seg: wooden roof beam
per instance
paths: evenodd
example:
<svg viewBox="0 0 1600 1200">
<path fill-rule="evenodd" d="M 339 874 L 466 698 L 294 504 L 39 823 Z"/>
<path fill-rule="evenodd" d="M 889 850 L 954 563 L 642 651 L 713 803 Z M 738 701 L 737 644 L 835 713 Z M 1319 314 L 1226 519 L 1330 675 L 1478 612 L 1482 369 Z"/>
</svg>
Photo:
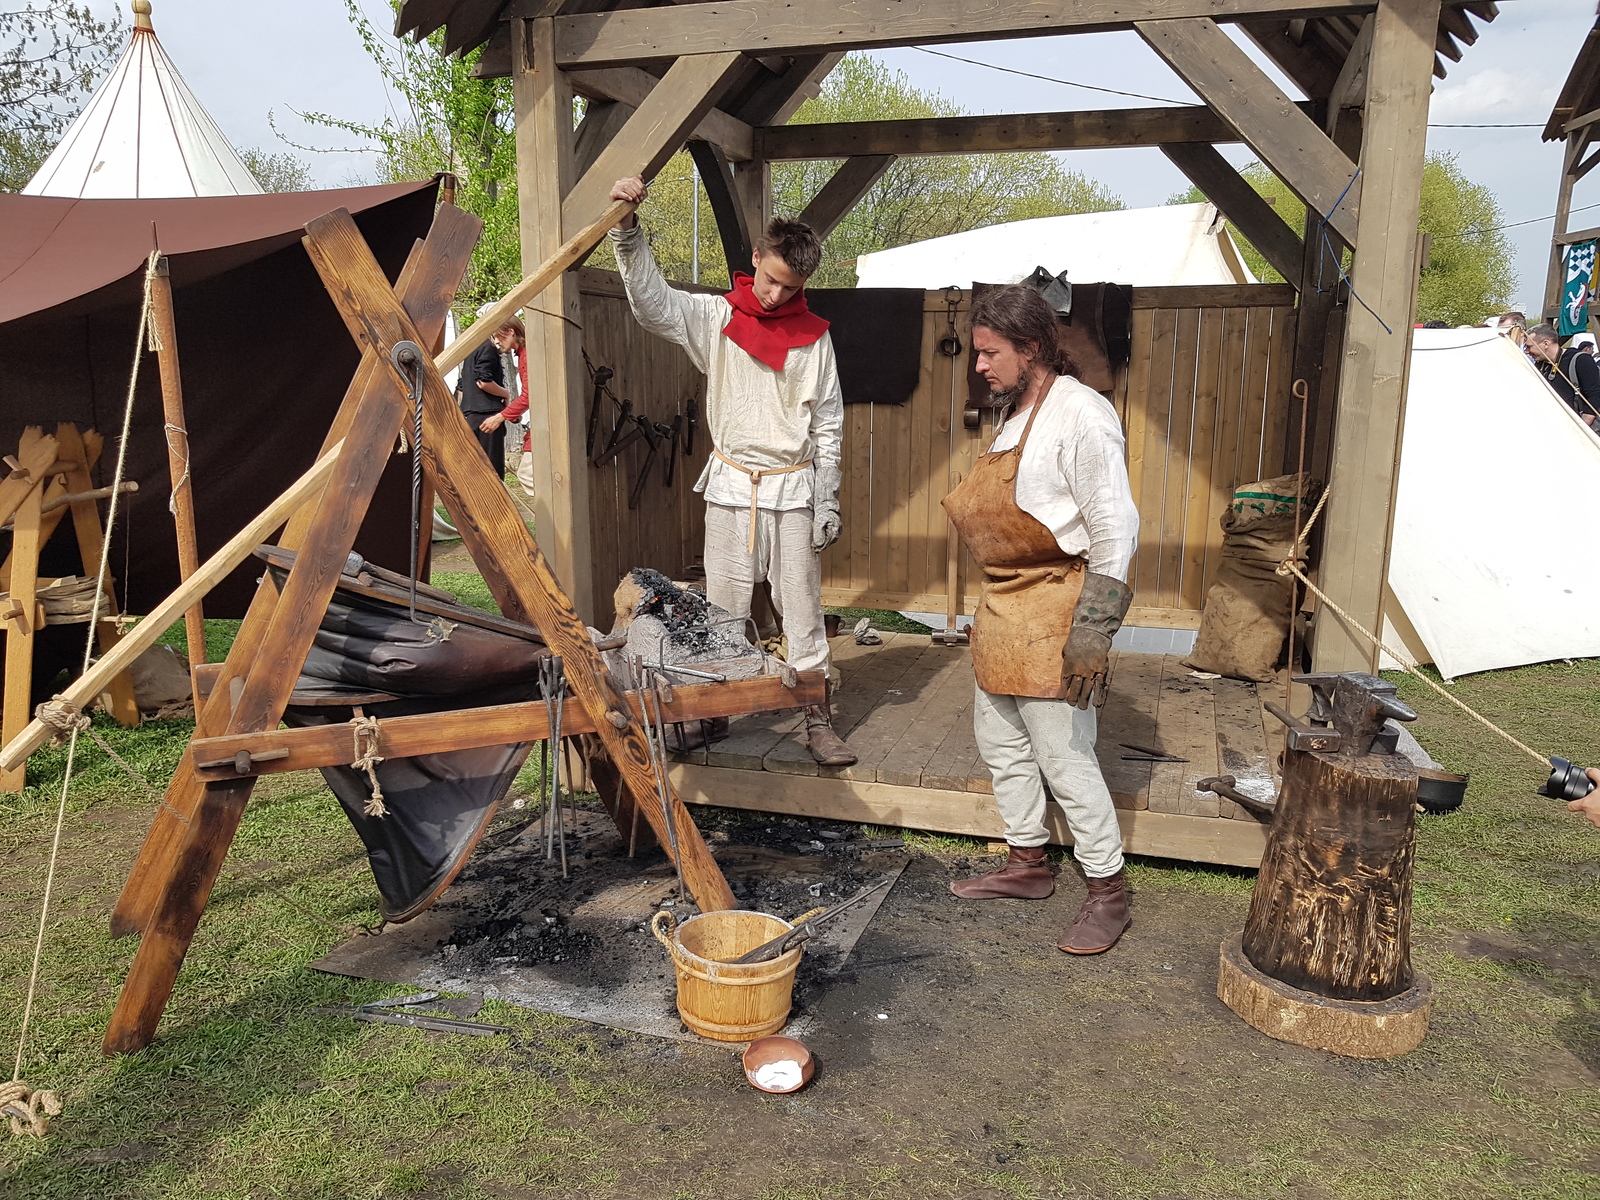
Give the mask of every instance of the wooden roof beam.
<svg viewBox="0 0 1600 1200">
<path fill-rule="evenodd" d="M 1035 113 L 772 126 L 755 130 L 754 156 L 769 161 L 825 160 L 870 155 L 914 156 L 1150 146 L 1178 143 L 1225 143 L 1243 140 L 1229 124 L 1205 106 Z M 1309 102 L 1299 106 L 1309 114 L 1312 107 Z"/>
<path fill-rule="evenodd" d="M 726 52 L 680 58 L 638 106 L 615 137 L 609 142 L 562 201 L 562 227 L 569 235 L 590 224 L 605 207 L 610 188 L 616 179 L 636 174 L 653 176 L 713 107 L 730 78 L 744 61 L 741 53 Z"/>
<path fill-rule="evenodd" d="M 1300 89 L 1303 93 L 1314 100 L 1325 99 L 1330 93 L 1339 74 L 1340 65 L 1329 60 L 1324 51 L 1314 46 L 1308 46 L 1290 39 L 1285 21 L 1250 21 L 1240 23 L 1240 28 Z"/>
<path fill-rule="evenodd" d="M 1210 18 L 1138 22 L 1136 30 L 1179 75 L 1310 208 L 1327 217 L 1334 230 L 1353 246 L 1359 211 L 1360 188 L 1356 166 Z"/>
<path fill-rule="evenodd" d="M 621 103 L 637 109 L 660 82 L 658 78 L 639 68 L 619 67 L 603 69 L 567 72 L 575 92 L 592 99 Z M 751 126 L 718 108 L 712 108 L 702 117 L 689 136 L 716 145 L 732 161 L 748 161 L 752 156 L 754 133 Z"/>
<path fill-rule="evenodd" d="M 1227 21 L 1292 14 L 1296 18 L 1370 12 L 1375 0 L 1157 0 L 1025 0 L 1001 6 L 985 0 L 767 0 L 727 0 L 717 3 L 555 17 L 557 62 L 566 68 L 631 65 L 649 61 L 734 50 L 755 54 L 801 54 L 869 48 L 1130 29 L 1138 22 L 1203 16 Z"/>
<path fill-rule="evenodd" d="M 847 159 L 811 200 L 799 216 L 799 220 L 810 226 L 821 240 L 829 236 L 848 213 L 893 164 L 895 156 L 890 154 L 853 157 Z"/>
<path fill-rule="evenodd" d="M 1291 285 L 1299 290 L 1305 249 L 1302 240 L 1283 220 L 1269 203 L 1210 144 L 1190 143 L 1161 146 L 1163 152 L 1206 197 L 1213 202 Z"/>
</svg>

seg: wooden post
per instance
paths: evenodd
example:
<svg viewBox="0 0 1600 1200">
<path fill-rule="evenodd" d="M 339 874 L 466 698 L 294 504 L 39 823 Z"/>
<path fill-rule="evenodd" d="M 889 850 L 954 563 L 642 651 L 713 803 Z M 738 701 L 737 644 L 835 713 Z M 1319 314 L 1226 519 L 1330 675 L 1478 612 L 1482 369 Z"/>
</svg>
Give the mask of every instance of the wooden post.
<svg viewBox="0 0 1600 1200">
<path fill-rule="evenodd" d="M 589 476 L 583 436 L 585 396 L 581 338 L 581 300 L 575 275 L 564 273 L 526 307 L 530 426 L 535 488 L 533 503 L 538 538 L 567 594 L 586 621 L 597 612 L 591 550 Z M 571 85 L 554 64 L 552 19 L 512 21 L 512 74 L 515 103 L 522 258 L 526 265 L 541 263 L 563 244 L 562 202 L 576 174 Z"/>
<path fill-rule="evenodd" d="M 87 446 L 86 439 L 99 437 L 92 432 L 83 435 L 71 424 L 63 423 L 57 427 L 56 437 L 60 459 L 69 465 L 65 475 L 67 490 L 73 493 L 87 493 L 95 487 L 89 469 L 90 461 L 99 454 L 99 445 Z M 70 506 L 76 540 L 86 576 L 98 568 L 105 539 L 97 501 L 91 499 L 75 502 Z M 110 680 L 105 693 L 109 698 L 108 711 L 120 725 L 131 728 L 139 725 L 141 719 L 130 676 L 126 671 L 120 671 Z M 115 585 L 109 567 L 100 582 L 110 611 L 103 615 L 94 633 L 102 656 L 121 643 L 121 635 L 112 617 L 117 607 Z"/>
<path fill-rule="evenodd" d="M 5 668 L 3 710 L 3 738 L 7 741 L 24 729 L 32 718 L 33 645 L 38 623 L 38 609 L 35 594 L 40 543 L 41 510 L 44 479 L 36 478 L 16 509 L 13 518 L 13 567 L 4 618 L 5 638 Z M 11 793 L 22 791 L 26 778 L 25 763 L 0 773 L 0 792 Z M 23 433 L 21 458 L 27 459 L 29 450 L 43 435 L 32 426 Z"/>
<path fill-rule="evenodd" d="M 363 360 L 329 433 L 328 451 L 337 451 L 334 480 L 321 491 L 325 503 L 306 506 L 291 522 L 282 542 L 304 551 L 295 564 L 316 580 L 302 577 L 299 594 L 312 610 L 310 624 L 281 604 L 270 574 L 265 577 L 197 725 L 198 735 L 244 732 L 276 725 L 327 599 L 316 605 L 316 593 L 326 584 L 329 594 L 353 532 L 346 510 L 353 505 L 364 511 L 371 494 L 357 475 L 377 482 L 362 459 L 376 459 L 380 472 L 406 402 L 392 368 L 362 336 Z M 149 1043 L 254 780 L 204 785 L 195 775 L 191 756 L 184 756 L 112 918 L 113 934 L 141 931 L 145 934 L 104 1040 L 107 1054 L 136 1051 Z M 398 286 L 414 316 L 420 346 L 437 336 L 482 224 L 453 206 L 439 209 L 427 241 L 409 259 Z M 377 435 L 377 445 L 360 444 Z"/>
<path fill-rule="evenodd" d="M 171 507 L 176 533 L 180 579 L 189 580 L 200 564 L 193 509 L 190 449 L 183 398 L 169 262 L 164 255 L 158 261 L 152 283 L 152 309 L 159 364 L 170 478 L 172 483 Z M 185 626 L 190 667 L 207 662 L 206 637 L 202 603 L 198 601 L 185 613 Z M 195 692 L 197 712 L 200 698 Z"/>
<path fill-rule="evenodd" d="M 1576 180 L 1574 172 L 1591 132 L 1590 126 L 1569 133 L 1563 151 L 1563 163 L 1552 233 L 1552 238 L 1541 319 L 1553 321 L 1558 315 L 1564 278 L 1563 265 L 1563 246 L 1559 240 L 1567 231 L 1572 195 Z"/>
<path fill-rule="evenodd" d="M 1361 158 L 1362 196 L 1351 277 L 1356 296 L 1350 299 L 1334 433 L 1320 582 L 1328 595 L 1369 630 L 1378 630 L 1388 566 L 1416 291 L 1416 249 L 1427 110 L 1440 0 L 1382 0 L 1375 14 Z M 1318 672 L 1376 671 L 1378 650 L 1324 605 L 1319 609 L 1313 651 Z"/>
</svg>

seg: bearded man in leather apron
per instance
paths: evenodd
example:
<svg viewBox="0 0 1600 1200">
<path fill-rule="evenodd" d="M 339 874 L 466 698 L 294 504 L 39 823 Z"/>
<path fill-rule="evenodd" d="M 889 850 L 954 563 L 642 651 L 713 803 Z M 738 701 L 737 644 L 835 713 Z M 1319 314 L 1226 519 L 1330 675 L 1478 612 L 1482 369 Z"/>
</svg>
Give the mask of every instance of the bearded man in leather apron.
<svg viewBox="0 0 1600 1200">
<path fill-rule="evenodd" d="M 1057 946 L 1070 954 L 1097 954 L 1112 947 L 1130 922 L 1119 825 L 1095 752 L 1098 709 L 1105 700 L 1111 643 L 1132 599 L 1126 580 L 1137 539 L 1138 517 L 1126 473 L 1124 432 L 1109 401 L 1071 377 L 1071 364 L 1056 342 L 1057 315 L 1032 288 L 1012 286 L 985 293 L 973 305 L 970 319 L 976 366 L 996 395 L 1010 395 L 1009 415 L 988 451 L 943 502 L 984 578 L 970 639 L 977 686 L 974 723 L 978 747 L 992 773 L 996 804 L 1007 825 L 1008 861 L 998 870 L 950 886 L 961 897 L 1046 899 L 1056 886 L 1046 858 L 1045 785 L 1062 807 L 1088 887 L 1087 900 Z"/>
</svg>

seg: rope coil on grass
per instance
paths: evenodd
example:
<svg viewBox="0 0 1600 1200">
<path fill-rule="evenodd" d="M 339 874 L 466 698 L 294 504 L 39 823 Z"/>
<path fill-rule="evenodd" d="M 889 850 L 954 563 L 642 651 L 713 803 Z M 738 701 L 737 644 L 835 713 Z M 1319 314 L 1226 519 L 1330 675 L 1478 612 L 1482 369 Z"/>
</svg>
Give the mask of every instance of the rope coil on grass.
<svg viewBox="0 0 1600 1200">
<path fill-rule="evenodd" d="M 0 1084 L 0 1113 L 8 1117 L 12 1135 L 19 1137 L 29 1134 L 40 1139 L 48 1132 L 51 1117 L 59 1116 L 62 1111 L 62 1103 L 58 1091 L 42 1089 L 35 1091 L 19 1079 Z"/>
<path fill-rule="evenodd" d="M 365 771 L 371 784 L 371 795 L 364 809 L 364 815 L 381 818 L 389 815 L 375 768 L 385 760 L 379 752 L 381 745 L 381 727 L 377 717 L 360 715 L 352 718 L 354 743 L 357 757 L 350 765 L 352 769 Z"/>
</svg>

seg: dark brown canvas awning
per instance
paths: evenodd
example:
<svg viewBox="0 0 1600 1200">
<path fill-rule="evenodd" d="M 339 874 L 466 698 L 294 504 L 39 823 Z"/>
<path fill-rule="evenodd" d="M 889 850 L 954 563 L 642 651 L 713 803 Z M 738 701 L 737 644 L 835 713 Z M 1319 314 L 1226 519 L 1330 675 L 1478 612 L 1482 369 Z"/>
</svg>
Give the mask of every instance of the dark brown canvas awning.
<svg viewBox="0 0 1600 1200">
<path fill-rule="evenodd" d="M 305 222 L 338 207 L 350 210 L 384 272 L 394 280 L 416 239 L 425 236 L 436 201 L 436 183 L 431 181 L 308 193 L 146 200 L 84 200 L 0 194 L 0 452 L 13 452 L 23 427 L 69 421 L 107 435 L 99 482 L 109 479 L 128 388 L 146 259 L 155 236 L 171 262 L 200 551 L 208 556 L 309 466 L 355 371 L 359 354 L 300 243 Z M 128 611 L 145 612 L 179 583 L 156 356 L 147 354 L 139 377 L 126 475 L 140 484 L 114 537 L 113 572 L 126 588 Z M 386 566 L 404 570 L 408 563 L 409 465 L 401 460 L 386 471 L 356 549 Z M 242 616 L 260 569 L 247 564 L 213 593 L 205 605 L 209 616 Z M 46 574 L 80 570 L 68 525 L 46 551 Z"/>
</svg>

